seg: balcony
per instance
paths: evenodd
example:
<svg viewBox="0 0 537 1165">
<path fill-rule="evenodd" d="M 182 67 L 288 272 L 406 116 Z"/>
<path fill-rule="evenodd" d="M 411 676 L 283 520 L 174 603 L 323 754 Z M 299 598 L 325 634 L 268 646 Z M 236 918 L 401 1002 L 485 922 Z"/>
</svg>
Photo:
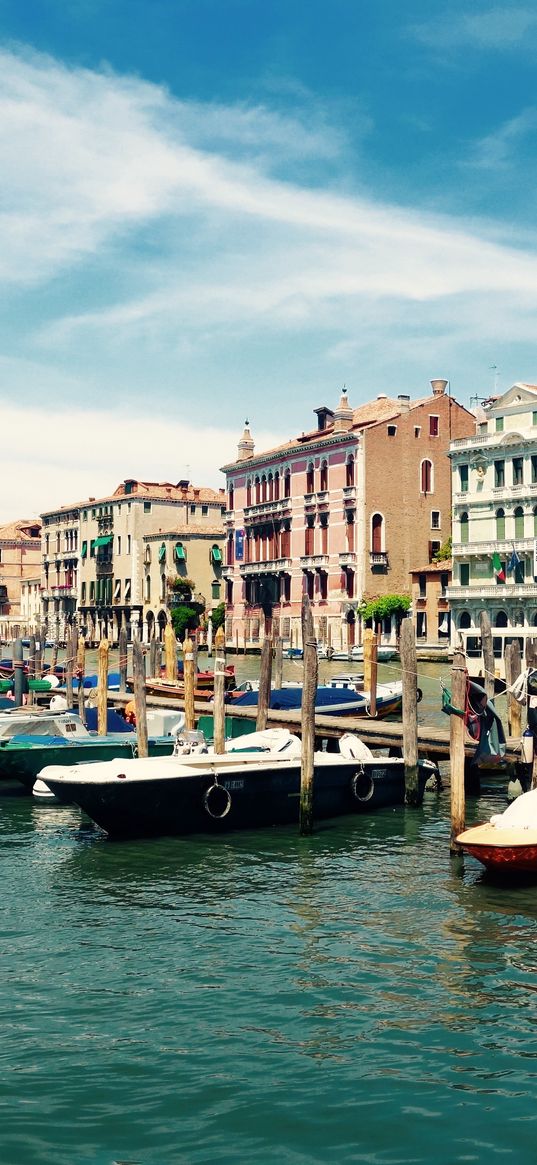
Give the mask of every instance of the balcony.
<svg viewBox="0 0 537 1165">
<path fill-rule="evenodd" d="M 370 568 L 378 568 L 387 569 L 388 565 L 388 552 L 375 552 L 371 551 L 369 555 Z"/>
<path fill-rule="evenodd" d="M 44 592 L 43 597 L 47 596 L 53 599 L 76 599 L 77 595 L 77 588 L 71 585 L 55 586 L 51 588 L 50 592 Z"/>
<path fill-rule="evenodd" d="M 357 555 L 355 551 L 348 551 L 339 554 L 339 565 L 342 567 L 355 567 L 357 564 Z"/>
<path fill-rule="evenodd" d="M 455 601 L 459 602 L 476 601 L 494 599 L 502 606 L 513 600 L 537 600 L 537 584 L 533 583 L 523 584 L 513 584 L 508 582 L 504 584 L 493 584 L 481 585 L 477 583 L 471 586 L 450 586 L 446 592 L 446 597 L 450 603 Z"/>
<path fill-rule="evenodd" d="M 97 577 L 111 576 L 113 573 L 113 561 L 108 559 L 104 560 L 95 559 L 95 564 Z"/>
<path fill-rule="evenodd" d="M 518 539 L 514 538 L 484 542 L 453 543 L 452 552 L 454 557 L 464 557 L 475 555 L 486 557 L 491 557 L 496 552 L 500 555 L 504 554 L 510 557 L 514 547 L 519 554 L 526 552 L 533 552 L 535 544 L 535 539 L 531 538 Z"/>
<path fill-rule="evenodd" d="M 347 486 L 343 487 L 343 499 L 344 503 L 356 503 L 356 486 Z"/>
<path fill-rule="evenodd" d="M 277 499 L 279 500 L 266 501 L 245 507 L 244 512 L 244 520 L 250 520 L 267 515 L 281 515 L 290 513 L 292 504 L 291 498 Z M 234 516 L 230 513 L 229 517 Z"/>
<path fill-rule="evenodd" d="M 318 490 L 316 496 L 316 500 L 319 505 L 324 505 L 328 503 L 330 494 L 328 490 Z"/>
<path fill-rule="evenodd" d="M 265 560 L 257 562 L 238 564 L 241 576 L 248 577 L 255 575 L 268 574 L 289 573 L 292 567 L 292 559 L 288 558 L 281 558 L 273 560 Z"/>
<path fill-rule="evenodd" d="M 299 560 L 301 569 L 304 570 L 328 570 L 329 564 L 329 554 L 322 554 L 320 555 L 311 555 L 301 556 Z"/>
</svg>

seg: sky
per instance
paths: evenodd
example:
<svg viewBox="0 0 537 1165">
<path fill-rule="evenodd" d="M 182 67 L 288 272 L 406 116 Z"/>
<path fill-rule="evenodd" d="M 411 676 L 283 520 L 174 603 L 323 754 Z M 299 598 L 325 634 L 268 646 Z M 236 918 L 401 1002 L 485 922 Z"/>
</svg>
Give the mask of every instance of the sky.
<svg viewBox="0 0 537 1165">
<path fill-rule="evenodd" d="M 345 384 L 353 406 L 382 394 L 427 396 L 430 378 L 448 378 L 453 396 L 467 405 L 520 381 L 537 382 L 537 242 L 535 222 L 537 103 L 534 94 L 537 10 L 528 4 L 414 0 L 88 0 L 0 0 L 0 522 L 111 492 L 126 477 L 221 487 L 220 466 L 233 458 L 247 416 L 258 452 L 314 425 L 313 408 L 335 405 Z"/>
</svg>

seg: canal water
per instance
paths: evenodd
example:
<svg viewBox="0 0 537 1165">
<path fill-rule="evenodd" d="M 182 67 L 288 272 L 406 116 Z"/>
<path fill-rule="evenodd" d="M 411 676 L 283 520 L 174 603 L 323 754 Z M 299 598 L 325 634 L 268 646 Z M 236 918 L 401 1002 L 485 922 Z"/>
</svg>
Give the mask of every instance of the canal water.
<svg viewBox="0 0 537 1165">
<path fill-rule="evenodd" d="M 110 843 L 73 808 L 35 804 L 31 798 L 0 795 L 0 853 L 2 950 L 0 1076 L 0 1162 L 4 1165 L 315 1165 L 350 1163 L 385 1165 L 503 1161 L 534 1164 L 537 1111 L 537 885 L 526 882 L 507 889 L 491 881 L 474 860 L 449 858 L 449 795 L 428 793 L 423 807 L 322 824 L 311 838 L 301 839 L 294 828 L 248 832 L 226 837 Z M 485 818 L 506 804 L 501 788 L 468 803 L 468 821 Z"/>
</svg>

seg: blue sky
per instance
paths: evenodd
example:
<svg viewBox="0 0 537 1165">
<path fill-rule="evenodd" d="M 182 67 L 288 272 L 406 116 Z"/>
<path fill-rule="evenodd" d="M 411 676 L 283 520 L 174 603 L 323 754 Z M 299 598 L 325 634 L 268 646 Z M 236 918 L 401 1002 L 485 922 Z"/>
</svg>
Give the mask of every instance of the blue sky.
<svg viewBox="0 0 537 1165">
<path fill-rule="evenodd" d="M 313 407 L 336 402 L 344 383 L 354 405 L 380 393 L 426 395 L 430 377 L 446 376 L 460 401 L 537 378 L 536 339 L 537 278 L 534 204 L 537 110 L 534 94 L 537 11 L 528 5 L 446 4 L 416 0 L 251 2 L 243 0 L 0 0 L 0 172 L 2 176 L 0 251 L 0 352 L 3 477 L 0 520 L 112 489 L 126 475 L 221 485 L 218 467 L 232 456 L 247 414 L 259 449 L 310 425 Z"/>
</svg>

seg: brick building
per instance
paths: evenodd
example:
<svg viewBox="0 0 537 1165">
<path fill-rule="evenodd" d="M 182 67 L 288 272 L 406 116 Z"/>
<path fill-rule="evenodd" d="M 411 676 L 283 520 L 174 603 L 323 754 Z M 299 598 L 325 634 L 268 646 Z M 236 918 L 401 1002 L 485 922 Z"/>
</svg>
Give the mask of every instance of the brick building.
<svg viewBox="0 0 537 1165">
<path fill-rule="evenodd" d="M 16 626 L 22 625 L 21 590 L 23 581 L 39 572 L 41 556 L 41 522 L 37 520 L 21 520 L 0 526 L 0 637 L 5 638 L 10 636 Z"/>
<path fill-rule="evenodd" d="M 411 568 L 416 561 L 431 561 L 435 551 L 451 533 L 451 476 L 447 452 L 451 440 L 475 433 L 475 416 L 446 393 L 447 380 L 432 381 L 432 395 L 413 401 L 404 394 L 393 400 L 384 395 L 353 410 L 344 391 L 336 408 L 316 408 L 317 427 L 274 449 L 257 454 L 248 424 L 239 443 L 237 461 L 224 467 L 228 497 L 226 561 L 227 637 L 254 643 L 263 635 L 268 619 L 275 620 L 274 630 L 288 640 L 299 635 L 301 596 L 305 589 L 313 604 L 318 639 L 344 648 L 358 640 L 361 633 L 357 611 L 362 601 L 390 593 L 409 593 Z M 392 640 L 395 630 L 391 623 L 384 628 L 385 640 Z"/>
</svg>

